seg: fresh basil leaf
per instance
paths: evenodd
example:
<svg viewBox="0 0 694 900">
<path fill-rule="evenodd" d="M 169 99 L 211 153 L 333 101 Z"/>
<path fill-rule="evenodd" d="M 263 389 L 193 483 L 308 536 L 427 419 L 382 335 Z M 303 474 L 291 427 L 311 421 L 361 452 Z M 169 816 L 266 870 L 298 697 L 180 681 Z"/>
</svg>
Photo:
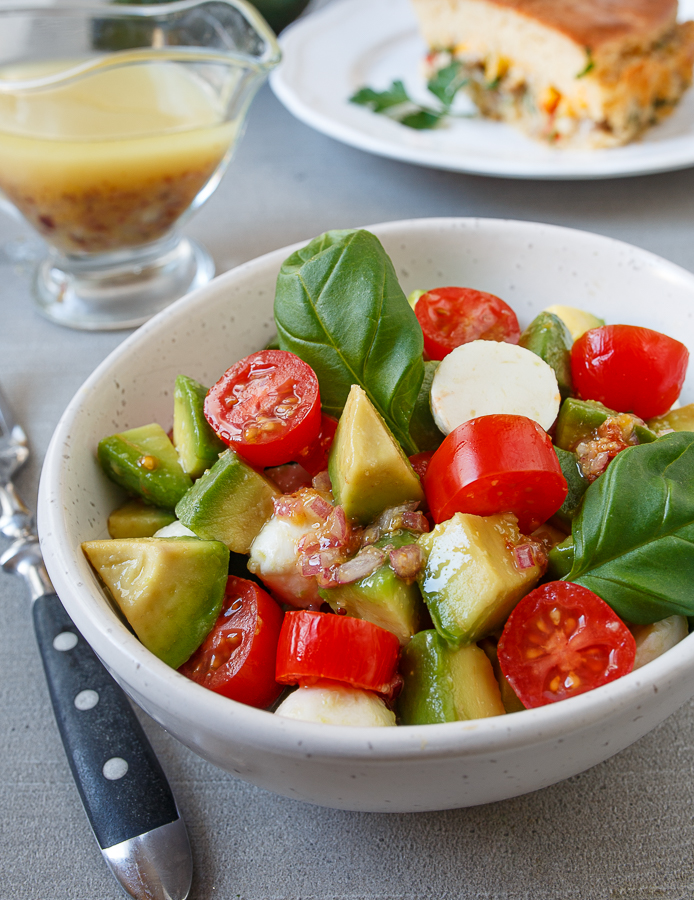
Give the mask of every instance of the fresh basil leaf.
<svg viewBox="0 0 694 900">
<path fill-rule="evenodd" d="M 428 359 L 424 364 L 424 376 L 413 411 L 409 428 L 412 439 L 420 452 L 437 450 L 445 437 L 436 424 L 434 420 L 430 405 L 430 392 L 433 379 L 440 362 Z"/>
<path fill-rule="evenodd" d="M 586 491 L 581 509 L 573 524 L 572 532 L 575 548 L 574 564 L 566 580 L 585 586 L 597 594 L 628 622 L 647 624 L 675 614 L 690 616 L 694 613 L 694 433 L 679 432 L 666 435 L 654 442 L 631 447 L 618 454 L 604 473 Z"/>
<path fill-rule="evenodd" d="M 443 103 L 446 108 L 449 108 L 453 102 L 457 93 L 469 80 L 466 75 L 462 63 L 454 61 L 447 66 L 437 71 L 433 77 L 428 81 L 427 86 L 428 90 L 432 93 Z"/>
<path fill-rule="evenodd" d="M 397 80 L 392 82 L 391 87 L 384 91 L 376 91 L 368 87 L 363 88 L 358 91 L 350 98 L 350 102 L 360 105 L 368 106 L 373 111 L 379 113 L 401 104 L 412 102 L 407 94 L 403 81 Z"/>
<path fill-rule="evenodd" d="M 576 454 L 555 445 L 554 450 L 557 455 L 562 471 L 568 486 L 568 493 L 561 507 L 552 517 L 551 522 L 564 530 L 571 529 L 573 520 L 576 516 L 588 486 L 588 482 L 580 471 Z"/>
<path fill-rule="evenodd" d="M 420 326 L 400 286 L 392 263 L 378 239 L 365 230 L 327 232 L 290 256 L 281 267 L 275 300 L 275 316 L 280 347 L 294 353 L 313 367 L 319 381 L 323 411 L 336 417 L 340 416 L 352 384 L 361 385 L 406 452 L 410 455 L 418 450 L 409 433 L 409 423 L 423 378 L 423 339 Z"/>
</svg>

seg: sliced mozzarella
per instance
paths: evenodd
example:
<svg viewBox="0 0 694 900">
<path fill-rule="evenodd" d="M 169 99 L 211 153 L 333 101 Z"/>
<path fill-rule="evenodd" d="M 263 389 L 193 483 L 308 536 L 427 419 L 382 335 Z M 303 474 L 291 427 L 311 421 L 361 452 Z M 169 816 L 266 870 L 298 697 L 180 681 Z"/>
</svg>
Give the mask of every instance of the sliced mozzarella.
<svg viewBox="0 0 694 900">
<path fill-rule="evenodd" d="M 561 399 L 555 374 L 551 367 L 538 356 L 525 348 L 508 343 L 479 340 L 460 345 L 444 358 L 437 370 L 431 386 L 430 403 L 435 422 L 444 434 L 449 433 L 464 422 L 480 416 L 495 414 L 509 414 L 525 416 L 536 421 L 546 430 L 551 427 L 557 416 Z"/>
<path fill-rule="evenodd" d="M 180 537 L 184 536 L 189 537 L 196 537 L 196 535 L 181 522 L 177 520 L 164 527 L 155 532 L 154 537 Z"/>
<path fill-rule="evenodd" d="M 277 708 L 276 715 L 325 724 L 371 727 L 384 727 L 397 725 L 395 715 L 376 694 L 347 686 L 334 685 L 330 687 L 300 687 L 286 698 Z"/>
<path fill-rule="evenodd" d="M 657 658 L 686 637 L 688 633 L 688 623 L 685 617 L 675 615 L 649 625 L 636 625 L 631 627 L 636 643 L 636 654 L 634 670 Z"/>
<path fill-rule="evenodd" d="M 286 603 L 299 608 L 304 608 L 321 602 L 315 577 L 304 576 L 300 570 L 297 546 L 299 540 L 312 530 L 311 524 L 298 524 L 286 518 L 273 516 L 265 524 L 253 542 L 247 569 L 257 576 Z"/>
</svg>

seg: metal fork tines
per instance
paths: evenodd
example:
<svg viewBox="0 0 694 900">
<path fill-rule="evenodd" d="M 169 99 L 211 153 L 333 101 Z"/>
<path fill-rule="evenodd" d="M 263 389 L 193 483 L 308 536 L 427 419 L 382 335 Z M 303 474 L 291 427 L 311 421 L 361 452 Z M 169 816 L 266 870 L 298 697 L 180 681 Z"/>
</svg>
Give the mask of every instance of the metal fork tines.
<svg viewBox="0 0 694 900">
<path fill-rule="evenodd" d="M 1 388 L 0 391 L 0 533 L 11 539 L 28 538 L 34 534 L 34 523 L 32 514 L 17 493 L 12 481 L 13 476 L 28 460 L 30 452 L 27 438 L 23 429 L 15 422 L 11 408 Z"/>
</svg>

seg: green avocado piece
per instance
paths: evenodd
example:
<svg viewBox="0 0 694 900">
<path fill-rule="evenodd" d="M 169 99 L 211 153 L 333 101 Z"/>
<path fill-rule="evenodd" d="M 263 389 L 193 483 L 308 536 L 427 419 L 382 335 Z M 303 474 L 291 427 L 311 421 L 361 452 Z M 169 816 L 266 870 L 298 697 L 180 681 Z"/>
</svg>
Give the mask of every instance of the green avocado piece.
<svg viewBox="0 0 694 900">
<path fill-rule="evenodd" d="M 557 304 L 546 308 L 544 312 L 556 315 L 563 321 L 571 335 L 572 342 L 577 340 L 587 331 L 594 328 L 605 326 L 605 320 L 581 309 Z"/>
<path fill-rule="evenodd" d="M 131 494 L 141 497 L 147 503 L 172 511 L 180 499 L 192 485 L 192 480 L 182 469 L 175 449 L 161 425 L 151 424 L 112 435 L 102 440 L 98 446 L 97 456 L 102 468 L 108 477 Z"/>
<path fill-rule="evenodd" d="M 506 713 L 512 713 L 524 711 L 526 708 L 520 700 L 511 686 L 501 669 L 498 658 L 498 640 L 494 637 L 488 637 L 479 642 L 478 646 L 485 652 L 491 664 L 499 687 L 501 700 Z"/>
<path fill-rule="evenodd" d="M 548 555 L 548 565 L 547 574 L 551 580 L 560 580 L 569 574 L 573 565 L 575 552 L 573 538 L 570 534 L 564 541 L 551 548 Z"/>
<path fill-rule="evenodd" d="M 536 354 L 552 368 L 555 374 L 562 399 L 571 395 L 573 389 L 571 369 L 571 348 L 573 343 L 570 332 L 564 322 L 557 315 L 543 311 L 533 320 L 520 337 L 518 344 Z"/>
<path fill-rule="evenodd" d="M 110 537 L 115 539 L 126 538 L 152 537 L 155 532 L 176 520 L 175 515 L 169 511 L 147 505 L 139 500 L 131 500 L 111 513 L 108 519 L 108 529 Z"/>
<path fill-rule="evenodd" d="M 524 542 L 514 515 L 506 514 L 482 517 L 456 512 L 452 518 L 436 526 L 433 531 L 420 537 L 418 543 L 426 558 L 426 564 L 418 579 L 422 593 L 437 632 L 446 640 L 455 644 L 472 643 L 501 627 L 516 604 L 539 580 L 543 569 L 537 564 L 521 570 L 516 561 L 513 547 Z"/>
<path fill-rule="evenodd" d="M 408 584 L 397 576 L 387 561 L 372 574 L 354 583 L 321 590 L 319 594 L 331 607 L 333 611 L 344 610 L 348 616 L 369 621 L 395 634 L 404 646 L 419 629 L 423 606 L 420 590 L 416 583 Z M 388 534 L 373 545 L 379 548 L 388 546 L 399 547 L 417 543 L 418 535 L 402 530 Z"/>
<path fill-rule="evenodd" d="M 404 683 L 398 702 L 398 711 L 403 725 L 429 724 L 482 718 L 505 714 L 505 710 L 492 665 L 484 651 L 473 644 L 457 648 L 451 647 L 434 629 L 417 633 L 403 651 L 400 668 Z"/>
<path fill-rule="evenodd" d="M 273 499 L 281 495 L 279 490 L 264 476 L 251 467 L 232 450 L 227 450 L 221 455 L 216 463 L 197 481 L 176 506 L 176 514 L 179 520 L 200 538 L 222 541 L 233 553 L 247 554 L 254 539 L 274 511 Z"/>
<path fill-rule="evenodd" d="M 198 478 L 215 463 L 219 456 L 227 447 L 217 436 L 205 418 L 203 408 L 207 390 L 202 384 L 184 375 L 178 375 L 175 382 L 174 393 L 173 441 L 183 470 L 194 479 Z"/>
<path fill-rule="evenodd" d="M 424 363 L 424 376 L 414 408 L 410 422 L 410 434 L 420 452 L 435 451 L 443 441 L 445 436 L 435 423 L 430 404 L 431 385 L 435 374 L 441 362 L 427 359 Z"/>
<path fill-rule="evenodd" d="M 673 409 L 663 415 L 654 418 L 647 421 L 647 426 L 652 430 L 658 434 L 662 433 L 667 430 L 671 430 L 677 432 L 683 431 L 694 432 L 694 403 L 688 404 L 678 409 Z"/>
<path fill-rule="evenodd" d="M 202 541 L 195 538 L 145 538 L 91 541 L 81 544 L 84 553 L 138 637 L 145 647 L 174 669 L 180 667 L 199 646 L 213 626 L 221 609 L 227 578 L 229 552 L 223 544 L 215 541 Z"/>
<path fill-rule="evenodd" d="M 358 520 L 362 524 L 367 524 L 387 508 L 411 501 L 423 501 L 424 495 L 421 484 L 408 459 L 386 424 L 361 387 L 352 384 L 330 451 L 328 466 L 335 502 L 343 507 L 347 517 Z"/>
<path fill-rule="evenodd" d="M 574 451 L 581 442 L 595 437 L 595 433 L 599 427 L 608 417 L 620 415 L 619 413 L 606 407 L 597 401 L 568 398 L 562 404 L 556 424 L 554 442 L 557 447 L 569 451 Z M 657 434 L 644 425 L 636 424 L 634 430 L 640 444 L 647 443 L 657 440 Z"/>
<path fill-rule="evenodd" d="M 565 531 L 570 530 L 572 521 L 575 517 L 589 483 L 580 471 L 576 454 L 555 446 L 554 450 L 559 460 L 562 471 L 568 486 L 568 493 L 560 509 L 552 516 L 550 521 Z"/>
</svg>

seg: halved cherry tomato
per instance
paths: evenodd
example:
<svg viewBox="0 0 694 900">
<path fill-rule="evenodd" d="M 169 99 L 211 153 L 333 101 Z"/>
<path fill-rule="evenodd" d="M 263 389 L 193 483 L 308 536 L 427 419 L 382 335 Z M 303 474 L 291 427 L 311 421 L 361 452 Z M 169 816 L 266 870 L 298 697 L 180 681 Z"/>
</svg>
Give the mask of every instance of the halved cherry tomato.
<svg viewBox="0 0 694 900">
<path fill-rule="evenodd" d="M 248 579 L 230 576 L 227 583 L 222 609 L 214 627 L 200 647 L 178 671 L 202 686 L 236 701 L 259 708 L 266 708 L 280 695 L 282 688 L 275 680 L 275 664 L 277 647 L 283 616 L 281 608 L 266 592 Z"/>
<path fill-rule="evenodd" d="M 232 366 L 208 392 L 204 405 L 205 417 L 217 434 L 252 465 L 259 467 L 277 466 L 292 461 L 318 437 L 321 423 L 321 413 L 318 380 L 311 367 L 294 354 L 280 350 L 265 350 L 250 355 Z"/>
<path fill-rule="evenodd" d="M 400 646 L 398 638 L 390 632 L 365 620 L 340 615 L 304 610 L 287 612 L 282 626 L 277 653 L 276 680 L 283 684 L 313 684 L 322 679 L 344 682 L 356 687 L 388 695 L 396 678 Z"/>
<path fill-rule="evenodd" d="M 312 477 L 327 469 L 329 452 L 334 438 L 338 423 L 336 419 L 326 414 L 322 414 L 319 434 L 314 442 L 299 452 L 295 461 L 301 464 Z"/>
<path fill-rule="evenodd" d="M 415 314 L 422 328 L 424 339 L 424 350 L 431 360 L 441 360 L 459 345 L 479 339 L 517 344 L 521 333 L 517 318 L 511 307 L 498 297 L 488 293 L 468 288 L 454 287 L 443 287 L 431 290 L 421 296 L 415 305 Z"/>
<path fill-rule="evenodd" d="M 688 365 L 689 353 L 685 345 L 666 335 L 643 327 L 628 325 L 609 325 L 589 330 L 573 344 L 571 355 L 572 372 L 574 387 L 581 398 L 598 401 L 611 408 L 621 412 L 633 412 L 644 420 L 667 412 L 680 394 Z"/>
<path fill-rule="evenodd" d="M 549 436 L 535 421 L 523 416 L 499 414 L 478 417 L 461 424 L 447 436 L 430 461 L 423 484 L 430 511 L 437 524 L 450 518 L 457 512 L 485 516 L 507 512 L 515 513 L 521 532 L 528 534 L 560 508 L 569 489 Z"/>
<path fill-rule="evenodd" d="M 586 692 L 625 675 L 633 669 L 636 650 L 635 640 L 627 627 L 601 598 L 585 587 L 568 582 L 561 581 L 546 584 L 532 591 L 519 602 L 507 621 L 498 644 L 498 658 L 503 673 L 527 709 L 544 705 Z"/>
</svg>

